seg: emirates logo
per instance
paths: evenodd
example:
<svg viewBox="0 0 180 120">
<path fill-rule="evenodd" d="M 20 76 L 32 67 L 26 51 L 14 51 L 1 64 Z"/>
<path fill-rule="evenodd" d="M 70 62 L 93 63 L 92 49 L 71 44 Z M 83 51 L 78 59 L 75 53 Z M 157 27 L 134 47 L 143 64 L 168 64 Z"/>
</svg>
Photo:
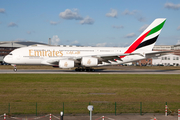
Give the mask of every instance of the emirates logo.
<svg viewBox="0 0 180 120">
<path fill-rule="evenodd" d="M 89 64 L 91 64 L 91 60 L 89 59 L 87 62 L 87 64 L 91 65 Z"/>
<path fill-rule="evenodd" d="M 67 61 L 66 63 L 65 61 L 64 66 L 67 67 L 68 65 Z"/>
</svg>

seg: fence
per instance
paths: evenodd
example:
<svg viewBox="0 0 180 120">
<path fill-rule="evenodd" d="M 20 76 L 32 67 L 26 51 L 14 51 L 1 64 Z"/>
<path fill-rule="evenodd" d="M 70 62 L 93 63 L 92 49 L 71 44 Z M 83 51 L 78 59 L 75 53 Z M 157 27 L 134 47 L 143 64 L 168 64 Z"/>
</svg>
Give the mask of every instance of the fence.
<svg viewBox="0 0 180 120">
<path fill-rule="evenodd" d="M 100 113 L 108 113 L 116 115 L 123 113 L 138 113 L 141 115 L 145 113 L 164 113 L 165 111 L 165 105 L 168 105 L 168 113 L 169 111 L 177 113 L 178 109 L 179 107 L 180 109 L 180 102 L 173 102 L 169 103 L 159 102 L 73 102 L 53 103 L 30 103 L 18 102 L 15 102 L 11 103 L 0 103 L 0 114 L 6 113 L 10 115 L 17 114 L 35 114 L 36 116 L 42 114 L 46 114 L 50 113 L 55 114 L 59 114 L 60 110 L 64 112 L 64 115 L 71 114 L 73 115 L 78 114 L 89 114 L 89 111 L 87 110 L 87 106 L 91 104 L 92 105 L 94 106 L 93 114 Z"/>
</svg>

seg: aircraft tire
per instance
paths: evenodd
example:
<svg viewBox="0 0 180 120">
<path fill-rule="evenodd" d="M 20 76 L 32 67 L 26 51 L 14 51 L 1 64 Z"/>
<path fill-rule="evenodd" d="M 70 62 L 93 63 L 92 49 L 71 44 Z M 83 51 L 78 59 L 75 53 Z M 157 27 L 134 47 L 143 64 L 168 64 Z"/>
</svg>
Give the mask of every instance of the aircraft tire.
<svg viewBox="0 0 180 120">
<path fill-rule="evenodd" d="M 86 68 L 87 69 L 83 68 L 76 68 L 75 71 L 82 72 L 94 72 L 95 70 L 96 69 Z"/>
<path fill-rule="evenodd" d="M 95 69 L 91 69 L 92 72 L 95 72 Z"/>
<path fill-rule="evenodd" d="M 17 68 L 14 68 L 13 71 L 16 72 L 17 72 Z"/>
</svg>

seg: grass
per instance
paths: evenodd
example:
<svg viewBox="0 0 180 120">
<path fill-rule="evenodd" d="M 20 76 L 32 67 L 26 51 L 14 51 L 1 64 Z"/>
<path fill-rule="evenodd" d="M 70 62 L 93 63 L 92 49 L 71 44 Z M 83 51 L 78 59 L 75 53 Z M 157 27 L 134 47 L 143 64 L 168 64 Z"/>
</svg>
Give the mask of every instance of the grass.
<svg viewBox="0 0 180 120">
<path fill-rule="evenodd" d="M 117 113 L 125 113 L 127 112 L 136 113 L 140 111 L 140 102 L 142 102 L 143 107 L 142 112 L 164 112 L 164 108 L 165 102 L 168 102 L 169 107 L 172 111 L 176 111 L 180 106 L 180 75 L 141 75 L 115 74 L 110 74 L 106 75 L 98 74 L 0 74 L 0 113 L 27 114 L 35 114 L 36 110 L 38 114 L 43 113 L 59 113 L 63 108 L 63 103 L 64 101 L 65 113 L 73 114 L 80 113 L 84 113 L 88 114 L 87 107 L 88 103 L 94 105 L 95 109 L 92 113 L 113 113 L 114 111 L 115 101 L 117 104 Z M 38 107 L 36 108 L 36 102 Z"/>
<path fill-rule="evenodd" d="M 80 75 L 82 74 L 0 74 L 0 103 L 9 102 L 90 102 L 97 101 L 120 102 L 179 102 L 180 96 L 180 75 L 120 75 L 119 74 L 113 75 L 102 75 L 92 74 L 90 75 L 86 74 Z"/>
</svg>

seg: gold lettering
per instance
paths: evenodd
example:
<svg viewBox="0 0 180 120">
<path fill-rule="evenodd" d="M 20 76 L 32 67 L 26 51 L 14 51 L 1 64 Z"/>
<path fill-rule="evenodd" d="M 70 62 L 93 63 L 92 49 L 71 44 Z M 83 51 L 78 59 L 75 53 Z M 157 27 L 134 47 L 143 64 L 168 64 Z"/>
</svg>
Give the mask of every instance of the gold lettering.
<svg viewBox="0 0 180 120">
<path fill-rule="evenodd" d="M 35 56 L 41 56 L 41 51 L 36 51 L 34 52 Z"/>
<path fill-rule="evenodd" d="M 52 57 L 50 56 L 56 57 L 54 56 L 58 57 L 63 56 L 63 51 L 58 51 L 52 50 L 54 51 L 47 50 L 47 51 L 43 49 L 44 50 L 37 50 L 29 49 L 29 56 L 47 56 Z M 80 52 L 76 51 L 78 52 L 68 51 L 67 50 L 66 54 L 72 54 L 70 55 L 75 54 L 80 54 Z"/>
<path fill-rule="evenodd" d="M 42 53 L 44 57 L 44 50 L 42 50 Z"/>
<path fill-rule="evenodd" d="M 45 51 L 45 56 L 47 56 L 47 52 L 49 51 Z"/>
<path fill-rule="evenodd" d="M 72 55 L 73 53 L 73 51 L 71 51 L 68 53 Z"/>
<path fill-rule="evenodd" d="M 47 51 L 49 52 L 48 55 L 48 56 L 52 56 L 52 51 Z"/>
<path fill-rule="evenodd" d="M 63 53 L 62 52 L 64 51 L 60 51 L 61 56 L 63 56 Z"/>
<path fill-rule="evenodd" d="M 58 54 L 61 52 L 57 51 L 55 53 L 56 56 L 60 56 Z"/>
<path fill-rule="evenodd" d="M 55 53 L 54 55 L 55 51 L 53 49 L 53 56 L 55 56 Z"/>
<path fill-rule="evenodd" d="M 77 51 L 76 54 L 80 54 L 80 51 Z"/>
<path fill-rule="evenodd" d="M 29 56 L 34 56 L 31 54 L 33 50 L 31 48 L 29 51 Z"/>
</svg>

